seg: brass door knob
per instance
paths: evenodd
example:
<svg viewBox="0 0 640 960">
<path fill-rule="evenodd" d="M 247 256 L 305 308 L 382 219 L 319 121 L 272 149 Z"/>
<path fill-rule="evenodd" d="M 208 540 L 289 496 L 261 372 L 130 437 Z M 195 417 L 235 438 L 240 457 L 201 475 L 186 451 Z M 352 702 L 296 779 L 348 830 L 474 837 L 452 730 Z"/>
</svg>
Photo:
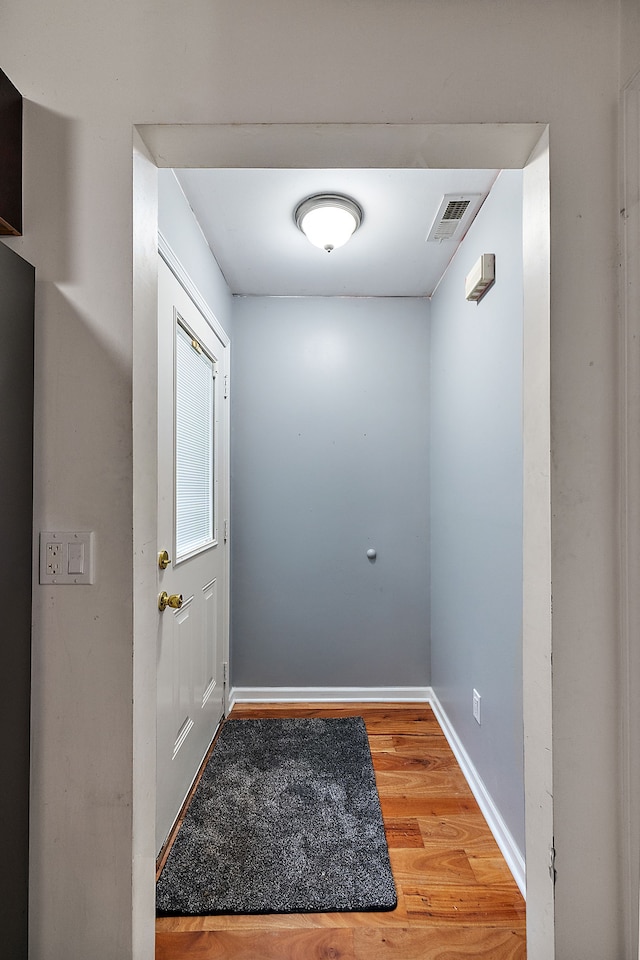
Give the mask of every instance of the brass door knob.
<svg viewBox="0 0 640 960">
<path fill-rule="evenodd" d="M 162 612 L 168 607 L 176 609 L 180 609 L 183 604 L 183 598 L 181 594 L 175 594 L 169 595 L 165 590 L 159 595 L 158 602 L 158 609 Z"/>
</svg>

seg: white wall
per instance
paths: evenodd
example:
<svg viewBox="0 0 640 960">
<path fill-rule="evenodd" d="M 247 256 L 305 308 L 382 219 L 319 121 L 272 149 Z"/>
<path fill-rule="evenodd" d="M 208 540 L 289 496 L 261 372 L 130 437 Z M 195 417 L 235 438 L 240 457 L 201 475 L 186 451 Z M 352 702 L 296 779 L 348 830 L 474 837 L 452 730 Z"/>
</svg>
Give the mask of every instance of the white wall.
<svg viewBox="0 0 640 960">
<path fill-rule="evenodd" d="M 623 424 L 624 461 L 625 465 L 621 486 L 622 565 L 621 576 L 622 602 L 622 645 L 620 662 L 622 719 L 621 734 L 623 765 L 621 779 L 623 819 L 629 819 L 629 836 L 621 851 L 626 868 L 626 921 L 627 941 L 638 956 L 638 922 L 640 843 L 640 767 L 637 761 L 640 750 L 640 665 L 637 639 L 640 620 L 640 601 L 637 588 L 640 561 L 638 512 L 640 501 L 640 451 L 637 427 L 640 404 L 640 371 L 637 352 L 640 278 L 640 231 L 639 227 L 640 163 L 638 130 L 640 122 L 640 3 L 636 0 L 622 0 L 620 81 L 623 90 L 622 117 L 623 131 L 620 139 L 621 199 L 620 233 L 622 270 L 621 281 L 621 356 L 620 393 Z"/>
<path fill-rule="evenodd" d="M 640 2 L 636 0 L 621 0 L 620 36 L 621 46 L 620 73 L 620 86 L 623 87 L 640 69 Z"/>
<path fill-rule="evenodd" d="M 172 170 L 159 170 L 158 175 L 158 228 L 163 237 L 167 240 L 178 260 L 186 270 L 191 280 L 226 333 L 231 336 L 233 309 L 233 299 L 225 279 L 179 184 Z"/>
<path fill-rule="evenodd" d="M 524 762 L 522 690 L 522 455 L 522 332 L 523 328 L 522 171 L 503 171 L 465 238 L 433 298 L 431 306 L 431 448 L 432 686 L 519 848 L 524 856 Z M 465 277 L 483 253 L 495 253 L 497 281 L 478 305 L 465 300 Z M 481 726 L 472 717 L 472 689 L 481 693 Z"/>
<path fill-rule="evenodd" d="M 549 122 L 551 139 L 552 311 L 554 746 L 554 809 L 557 858 L 556 955 L 567 960 L 620 960 L 621 943 L 619 852 L 623 839 L 617 811 L 617 642 L 616 264 L 617 260 L 616 123 L 619 82 L 619 7 L 613 0 L 476 0 L 397 0 L 392 5 L 363 0 L 264 0 L 192 0 L 185 6 L 129 0 L 89 8 L 78 0 L 28 0 L 4 8 L 0 63 L 27 99 L 25 131 L 25 239 L 9 242 L 38 267 L 35 527 L 95 528 L 98 548 L 97 582 L 92 588 L 35 589 L 33 672 L 32 956 L 40 958 L 132 957 L 133 753 L 145 748 L 132 721 L 139 691 L 133 675 L 132 504 L 132 124 L 143 122 Z M 152 956 L 149 896 L 136 900 L 137 956 Z"/>
<path fill-rule="evenodd" d="M 428 301 L 409 298 L 236 297 L 234 303 L 232 416 L 233 638 L 231 674 L 234 686 L 343 687 L 427 686 L 429 680 L 428 453 Z M 378 550 L 375 562 L 365 556 L 369 547 Z"/>
</svg>

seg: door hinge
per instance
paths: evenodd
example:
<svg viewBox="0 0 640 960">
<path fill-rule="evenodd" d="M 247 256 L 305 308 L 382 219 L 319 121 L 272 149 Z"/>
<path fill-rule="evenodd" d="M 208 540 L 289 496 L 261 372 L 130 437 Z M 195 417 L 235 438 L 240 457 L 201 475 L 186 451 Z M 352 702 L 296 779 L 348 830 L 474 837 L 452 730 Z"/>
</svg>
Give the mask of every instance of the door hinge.
<svg viewBox="0 0 640 960">
<path fill-rule="evenodd" d="M 549 874 L 553 884 L 555 887 L 557 874 L 555 865 L 556 861 L 556 854 L 555 847 L 551 846 L 549 850 Z"/>
<path fill-rule="evenodd" d="M 223 395 L 225 399 L 228 398 L 229 394 L 229 376 L 227 373 L 224 377 L 224 395 Z"/>
<path fill-rule="evenodd" d="M 228 677 L 228 664 L 225 660 L 225 662 L 223 662 L 223 684 L 226 688 L 227 685 Z"/>
<path fill-rule="evenodd" d="M 225 544 L 228 540 L 229 532 L 229 522 L 226 518 L 223 523 L 223 541 Z"/>
</svg>

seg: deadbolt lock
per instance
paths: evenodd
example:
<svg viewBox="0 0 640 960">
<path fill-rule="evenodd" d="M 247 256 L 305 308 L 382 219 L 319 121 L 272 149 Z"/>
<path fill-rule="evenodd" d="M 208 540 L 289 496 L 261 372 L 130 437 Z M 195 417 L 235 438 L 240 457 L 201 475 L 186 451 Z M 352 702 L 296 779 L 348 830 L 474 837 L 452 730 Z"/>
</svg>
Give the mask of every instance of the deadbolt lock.
<svg viewBox="0 0 640 960">
<path fill-rule="evenodd" d="M 168 607 L 175 609 L 180 609 L 183 604 L 183 598 L 181 594 L 175 594 L 169 595 L 165 590 L 159 595 L 158 602 L 158 608 L 162 613 Z"/>
<path fill-rule="evenodd" d="M 166 549 L 159 552 L 158 557 L 158 564 L 159 568 L 163 570 L 167 568 L 170 562 L 170 557 L 168 552 Z"/>
</svg>

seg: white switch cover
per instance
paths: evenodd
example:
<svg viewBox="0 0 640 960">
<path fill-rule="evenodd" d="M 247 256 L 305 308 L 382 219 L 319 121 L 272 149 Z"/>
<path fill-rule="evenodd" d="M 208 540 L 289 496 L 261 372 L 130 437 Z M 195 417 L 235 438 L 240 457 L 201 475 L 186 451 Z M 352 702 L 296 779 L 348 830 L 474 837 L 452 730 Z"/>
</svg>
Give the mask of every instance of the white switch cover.
<svg viewBox="0 0 640 960">
<path fill-rule="evenodd" d="M 75 531 L 41 531 L 40 536 L 40 584 L 90 584 L 94 582 L 94 533 Z"/>
<path fill-rule="evenodd" d="M 68 574 L 79 575 L 84 574 L 84 557 L 85 545 L 82 541 L 68 542 Z"/>
<path fill-rule="evenodd" d="M 480 726 L 481 722 L 481 696 L 475 688 L 473 691 L 473 701 L 472 706 L 473 712 L 473 716 L 476 721 Z"/>
</svg>

